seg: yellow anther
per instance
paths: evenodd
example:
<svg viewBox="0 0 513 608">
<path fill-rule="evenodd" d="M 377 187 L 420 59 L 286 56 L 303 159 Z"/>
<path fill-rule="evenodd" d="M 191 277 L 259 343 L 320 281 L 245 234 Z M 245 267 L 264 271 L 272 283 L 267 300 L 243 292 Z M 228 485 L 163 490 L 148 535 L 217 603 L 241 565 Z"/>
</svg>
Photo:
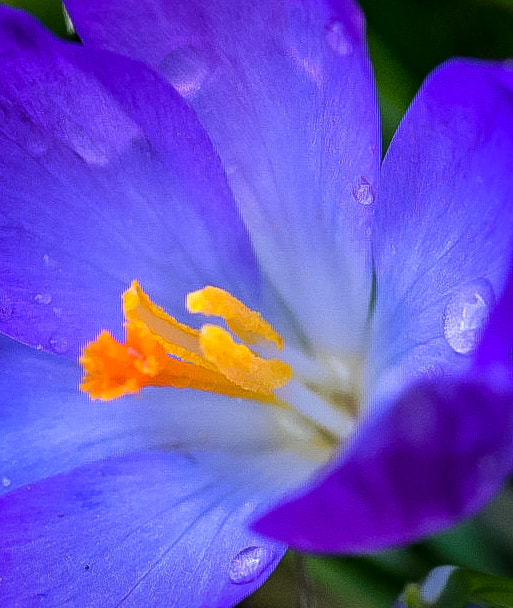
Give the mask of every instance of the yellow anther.
<svg viewBox="0 0 513 608">
<path fill-rule="evenodd" d="M 235 343 L 229 334 L 221 328 L 211 325 L 204 325 L 201 330 L 200 344 L 206 358 L 216 366 L 219 371 L 232 381 L 246 390 L 257 391 L 270 394 L 272 390 L 285 384 L 292 378 L 292 371 L 289 365 L 277 359 L 266 360 L 253 353 L 247 346 Z"/>
<path fill-rule="evenodd" d="M 202 289 L 188 294 L 186 302 L 187 308 L 191 313 L 199 313 L 209 316 L 217 316 L 223 318 L 232 332 L 246 344 L 256 344 L 266 341 L 274 343 L 280 350 L 283 346 L 283 339 L 265 319 L 257 311 L 253 311 L 225 290 L 210 285 Z"/>
<path fill-rule="evenodd" d="M 292 376 L 292 369 L 285 363 L 276 359 L 266 360 L 254 353 L 245 345 L 235 343 L 228 332 L 216 326 L 206 325 L 199 331 L 180 323 L 151 301 L 134 280 L 123 296 L 126 338 L 124 343 L 119 343 L 107 332 L 102 332 L 97 339 L 86 346 L 80 360 L 85 372 L 80 388 L 94 399 L 108 400 L 138 391 L 145 386 L 171 386 L 177 388 L 189 388 L 256 400 L 280 407 L 288 407 L 274 395 L 273 390 L 286 384 Z M 189 295 L 188 304 L 194 311 L 221 316 L 239 337 L 245 336 L 249 343 L 266 339 L 281 345 L 281 338 L 259 314 L 249 309 L 227 292 L 213 287 L 209 287 Z"/>
<path fill-rule="evenodd" d="M 183 360 L 208 367 L 212 367 L 203 358 L 199 342 L 199 331 L 179 322 L 168 314 L 160 307 L 153 303 L 140 287 L 137 281 L 133 281 L 130 288 L 123 295 L 123 310 L 125 318 L 135 326 L 147 329 L 153 338 L 163 346 L 169 354 L 176 356 Z"/>
<path fill-rule="evenodd" d="M 96 341 L 90 343 L 86 346 L 80 359 L 85 372 L 79 388 L 90 395 L 92 399 L 107 401 L 129 394 L 137 393 L 144 386 L 184 388 L 188 388 L 223 394 L 232 397 L 239 397 L 263 401 L 267 403 L 278 403 L 275 397 L 252 392 L 239 387 L 218 371 L 199 366 L 170 357 L 159 343 L 151 338 L 148 332 L 138 326 L 128 324 L 126 340 L 123 344 L 119 343 L 106 331 L 101 332 Z"/>
</svg>

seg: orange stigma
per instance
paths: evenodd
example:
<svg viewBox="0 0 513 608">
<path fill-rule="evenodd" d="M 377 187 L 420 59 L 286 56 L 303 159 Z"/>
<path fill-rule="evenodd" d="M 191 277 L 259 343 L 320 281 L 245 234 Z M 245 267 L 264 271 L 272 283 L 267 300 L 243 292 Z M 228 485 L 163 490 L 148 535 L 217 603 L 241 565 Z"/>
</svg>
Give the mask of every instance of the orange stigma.
<svg viewBox="0 0 513 608">
<path fill-rule="evenodd" d="M 221 317 L 230 329 L 244 344 L 236 342 L 228 331 L 215 325 L 204 325 L 199 331 L 180 323 L 151 301 L 135 280 L 123 296 L 123 310 L 125 318 L 125 342 L 120 344 L 106 331 L 102 331 L 96 340 L 86 345 L 80 358 L 85 374 L 79 387 L 93 399 L 110 400 L 127 394 L 136 393 L 145 386 L 165 386 L 179 388 L 189 388 L 223 394 L 227 396 L 247 398 L 282 407 L 288 406 L 276 397 L 273 390 L 286 384 L 292 377 L 291 367 L 279 359 L 265 359 L 246 346 L 266 342 L 282 347 L 283 339 L 259 313 L 248 308 L 228 292 L 212 286 L 187 294 L 187 307 L 190 312 Z"/>
</svg>

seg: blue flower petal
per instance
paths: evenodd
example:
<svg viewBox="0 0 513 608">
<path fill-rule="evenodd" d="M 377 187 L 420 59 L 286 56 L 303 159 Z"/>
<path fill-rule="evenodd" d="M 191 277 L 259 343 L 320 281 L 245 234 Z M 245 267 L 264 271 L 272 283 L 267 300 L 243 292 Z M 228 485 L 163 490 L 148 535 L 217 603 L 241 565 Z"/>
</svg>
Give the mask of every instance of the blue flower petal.
<svg viewBox="0 0 513 608">
<path fill-rule="evenodd" d="M 462 60 L 453 60 L 438 68 L 426 81 L 401 124 L 384 161 L 381 179 L 381 191 L 376 208 L 375 256 L 377 285 L 373 356 L 369 365 L 368 380 L 385 400 L 394 392 L 401 390 L 414 374 L 430 374 L 435 378 L 446 370 L 467 370 L 488 315 L 503 290 L 513 249 L 513 71 L 505 66 Z"/>
<path fill-rule="evenodd" d="M 416 540 L 450 526 L 473 513 L 491 499 L 513 467 L 513 392 L 497 393 L 484 382 L 472 381 L 451 382 L 447 380 L 436 384 L 425 381 L 409 388 L 394 405 L 364 428 L 348 451 L 341 455 L 331 471 L 308 492 L 287 502 L 256 523 L 255 530 L 282 540 L 301 550 L 320 552 L 369 552 Z"/>
<path fill-rule="evenodd" d="M 105 51 L 94 51 L 55 39 L 29 16 L 0 6 L 0 33 L 2 40 L 0 71 L 0 189 L 3 203 L 0 215 L 0 330 L 25 343 L 74 357 L 81 345 L 94 336 L 100 327 L 120 328 L 120 294 L 135 277 L 158 302 L 179 315 L 183 310 L 185 292 L 210 283 L 224 286 L 250 302 L 258 295 L 259 273 L 253 251 L 214 150 L 193 112 L 163 79 L 143 65 Z"/>
<path fill-rule="evenodd" d="M 463 376 L 447 377 L 436 381 L 422 380 L 409 386 L 397 400 L 366 421 L 346 451 L 341 452 L 337 460 L 312 489 L 284 503 L 257 522 L 255 529 L 306 551 L 339 552 L 368 552 L 415 540 L 449 526 L 474 513 L 493 497 L 513 468 L 513 366 L 511 360 L 513 333 L 509 329 L 513 312 L 513 281 L 510 276 L 506 291 L 493 313 L 476 356 L 476 364 Z"/>
<path fill-rule="evenodd" d="M 85 45 L 99 46 L 145 60 L 163 73 L 196 111 L 217 148 L 263 268 L 287 306 L 297 318 L 305 335 L 319 346 L 341 349 L 359 346 L 369 303 L 371 279 L 370 245 L 380 153 L 377 105 L 372 74 L 364 39 L 364 18 L 354 2 L 347 0 L 331 3 L 316 0 L 283 4 L 272 1 L 235 3 L 230 0 L 193 2 L 93 0 L 69 0 L 65 3 Z"/>
<path fill-rule="evenodd" d="M 0 379 L 0 427 L 3 431 L 0 446 L 0 494 L 41 479 L 105 457 L 149 449 L 222 451 L 232 455 L 234 469 L 245 466 L 248 475 L 272 469 L 276 464 L 266 464 L 276 451 L 276 429 L 272 409 L 247 400 L 232 399 L 199 391 L 168 389 L 144 389 L 141 394 L 109 402 L 93 402 L 77 389 L 81 373 L 78 365 L 65 358 L 35 350 L 0 335 L 0 356 L 3 364 Z M 306 464 L 291 454 L 283 454 L 283 479 L 290 477 L 289 484 L 301 477 L 301 469 L 306 469 Z"/>
<path fill-rule="evenodd" d="M 2 533 L 0 537 L 0 575 L 2 579 L 2 602 L 11 606 L 62 606 L 110 608 L 116 606 L 198 608 L 202 606 L 229 608 L 262 584 L 284 553 L 283 544 L 262 537 L 248 530 L 247 521 L 265 500 L 257 490 L 257 479 L 244 487 L 229 476 L 214 475 L 193 457 L 160 452 L 148 452 L 88 465 L 12 492 L 2 499 Z"/>
<path fill-rule="evenodd" d="M 507 276 L 507 281 L 503 295 L 493 311 L 474 359 L 473 366 L 475 370 L 490 374 L 498 373 L 502 376 L 504 381 L 513 380 L 513 325 L 512 321 L 513 301 L 513 260 L 511 261 Z"/>
</svg>

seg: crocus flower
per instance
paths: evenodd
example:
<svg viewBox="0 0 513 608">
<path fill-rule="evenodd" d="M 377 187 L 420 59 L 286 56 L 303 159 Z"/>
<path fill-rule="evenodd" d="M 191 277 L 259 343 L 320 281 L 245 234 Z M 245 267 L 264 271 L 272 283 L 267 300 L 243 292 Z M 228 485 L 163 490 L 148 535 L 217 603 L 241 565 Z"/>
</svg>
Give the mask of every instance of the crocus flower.
<svg viewBox="0 0 513 608">
<path fill-rule="evenodd" d="M 418 539 L 477 511 L 497 490 L 512 465 L 511 288 L 507 282 L 513 246 L 513 71 L 505 65 L 453 59 L 429 76 L 403 120 L 381 167 L 376 92 L 365 44 L 363 15 L 353 1 L 68 0 L 65 5 L 84 44 L 59 41 L 27 15 L 3 6 L 0 10 L 0 214 L 1 446 L 2 475 L 0 585 L 2 601 L 7 606 L 231 606 L 260 586 L 289 545 L 308 552 L 368 552 Z"/>
</svg>

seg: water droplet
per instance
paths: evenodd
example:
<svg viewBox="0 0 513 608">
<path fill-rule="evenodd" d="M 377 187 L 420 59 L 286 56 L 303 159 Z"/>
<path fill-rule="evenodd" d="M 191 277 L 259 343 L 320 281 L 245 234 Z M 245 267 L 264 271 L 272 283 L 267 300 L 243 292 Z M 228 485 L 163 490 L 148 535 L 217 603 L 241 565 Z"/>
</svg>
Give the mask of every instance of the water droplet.
<svg viewBox="0 0 513 608">
<path fill-rule="evenodd" d="M 37 294 L 34 298 L 35 301 L 41 304 L 50 304 L 52 300 L 52 296 L 51 295 L 47 293 L 42 293 L 44 294 Z"/>
<path fill-rule="evenodd" d="M 495 300 L 493 289 L 488 279 L 479 279 L 463 286 L 450 300 L 445 308 L 444 319 L 444 334 L 447 341 L 454 351 L 460 354 L 471 354 L 476 348 L 481 337 L 482 331 L 487 321 L 490 311 L 494 304 Z"/>
<path fill-rule="evenodd" d="M 49 344 L 52 351 L 58 354 L 63 354 L 67 352 L 69 347 L 69 343 L 68 339 L 64 336 L 54 335 L 49 340 Z"/>
<path fill-rule="evenodd" d="M 345 56 L 352 55 L 354 48 L 353 43 L 348 33 L 344 24 L 340 21 L 332 19 L 325 25 L 326 33 L 326 40 L 331 49 L 340 55 Z"/>
<path fill-rule="evenodd" d="M 276 559 L 276 553 L 270 548 L 264 547 L 252 546 L 244 549 L 231 561 L 229 569 L 229 576 L 233 583 L 238 584 L 242 584 L 251 582 L 261 575 Z"/>
<path fill-rule="evenodd" d="M 208 65 L 207 59 L 199 49 L 191 46 L 185 46 L 174 50 L 164 57 L 159 66 L 160 71 L 173 86 L 182 97 L 189 98 L 195 95 L 200 89 L 208 73 L 207 65 Z"/>
<path fill-rule="evenodd" d="M 357 202 L 363 205 L 371 205 L 374 201 L 374 196 L 371 184 L 365 177 L 360 177 L 357 181 L 353 189 L 353 196 L 356 201 Z"/>
<path fill-rule="evenodd" d="M 5 489 L 6 488 L 10 487 L 12 483 L 10 479 L 6 477 L 3 477 L 2 480 L 2 485 Z"/>
<path fill-rule="evenodd" d="M 50 256 L 48 254 L 44 254 L 42 257 L 42 262 L 43 260 L 44 265 L 49 265 L 50 263 Z"/>
<path fill-rule="evenodd" d="M 12 299 L 8 294 L 4 292 L 0 292 L 0 320 L 5 319 L 9 317 L 13 314 L 14 307 Z"/>
<path fill-rule="evenodd" d="M 107 144 L 100 140 L 100 137 L 96 138 L 91 134 L 84 131 L 74 131 L 69 133 L 67 138 L 69 144 L 78 155 L 88 164 L 100 167 L 105 166 L 109 163 L 110 151 Z M 123 135 L 121 130 L 120 140 Z"/>
</svg>

